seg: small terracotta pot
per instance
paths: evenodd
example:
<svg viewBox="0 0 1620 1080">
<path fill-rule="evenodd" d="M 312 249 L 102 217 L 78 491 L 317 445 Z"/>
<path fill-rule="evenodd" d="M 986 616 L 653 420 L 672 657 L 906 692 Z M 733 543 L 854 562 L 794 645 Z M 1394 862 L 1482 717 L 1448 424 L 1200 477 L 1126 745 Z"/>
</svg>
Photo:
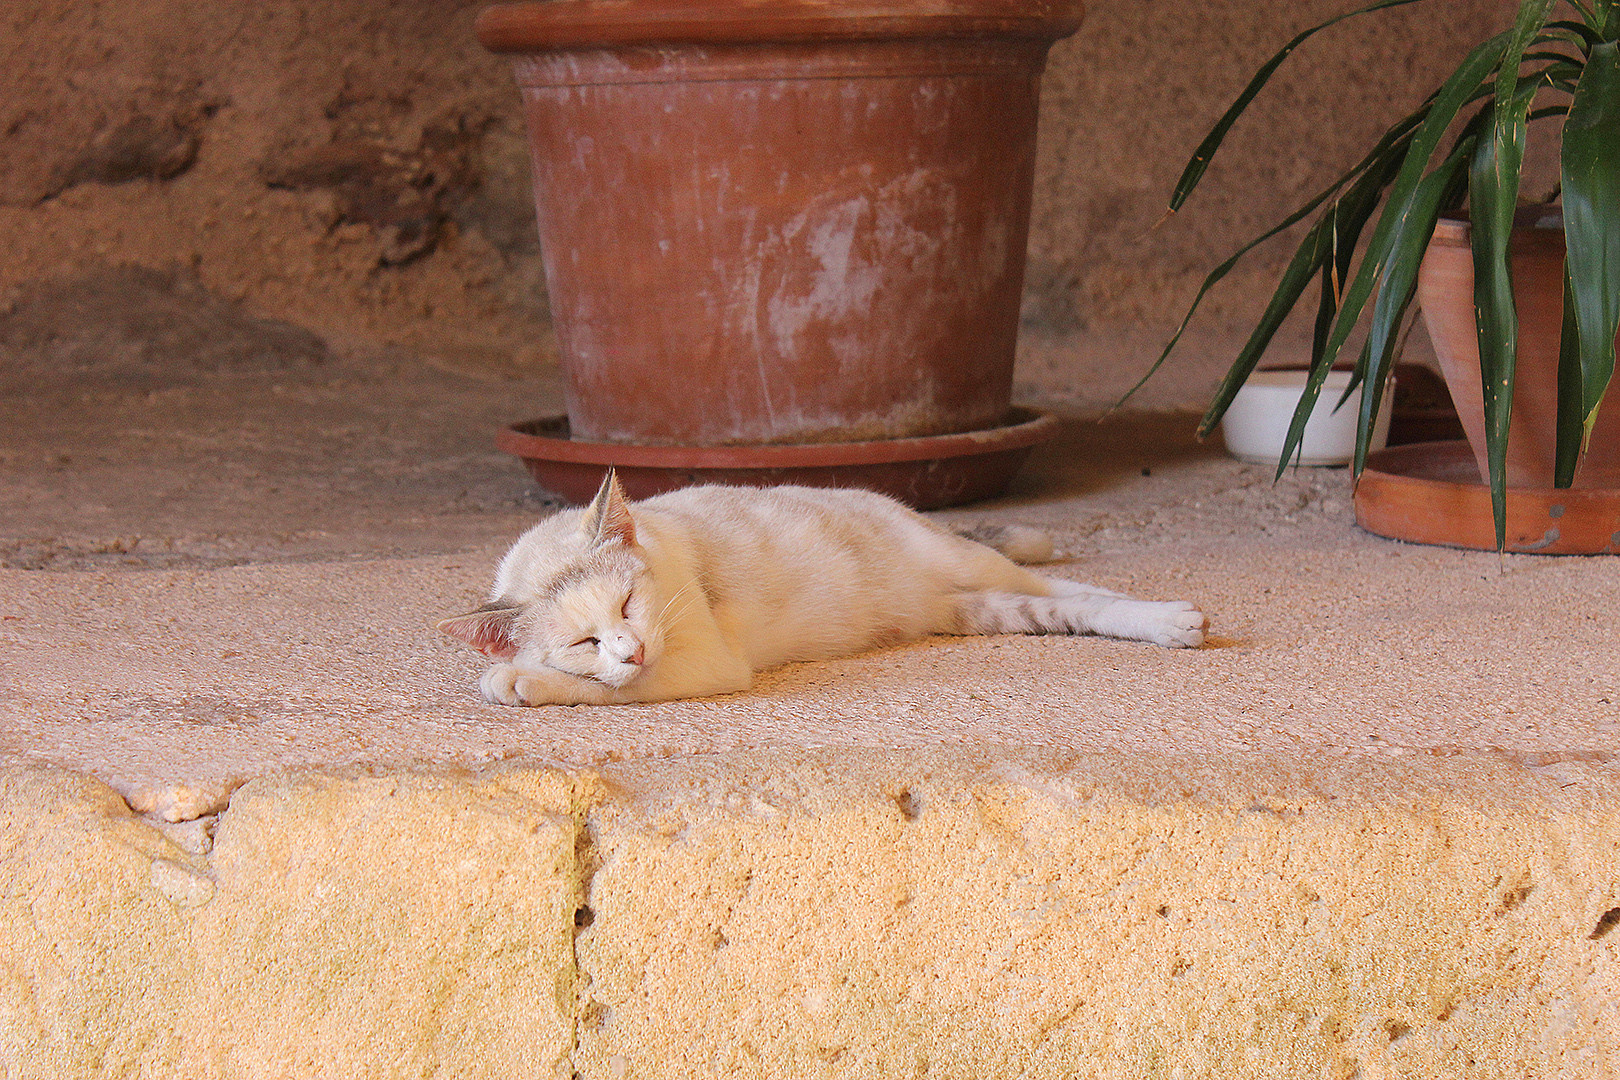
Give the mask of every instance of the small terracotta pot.
<svg viewBox="0 0 1620 1080">
<path fill-rule="evenodd" d="M 477 32 L 487 48 L 513 54 L 530 132 L 539 223 L 550 299 L 562 355 L 569 426 L 575 438 L 607 443 L 698 446 L 830 442 L 907 438 L 991 429 L 1008 422 L 1034 163 L 1039 79 L 1050 44 L 1078 28 L 1082 8 L 1076 0 L 955 0 L 911 6 L 859 0 L 835 5 L 806 0 L 735 4 L 689 0 L 548 0 L 495 6 L 481 15 Z"/>
<path fill-rule="evenodd" d="M 1553 483 L 1557 405 L 1557 369 L 1563 314 L 1564 237 L 1561 227 L 1538 227 L 1531 223 L 1545 210 L 1533 208 L 1522 214 L 1510 241 L 1510 262 L 1518 324 L 1515 384 L 1507 451 L 1506 485 L 1515 488 L 1549 489 Z M 1474 272 L 1467 221 L 1441 220 L 1419 271 L 1418 298 L 1431 340 L 1482 478 L 1488 475 L 1483 399 L 1473 292 Z M 1573 486 L 1577 488 L 1620 488 L 1620 403 L 1611 396 L 1602 407 Z"/>
</svg>

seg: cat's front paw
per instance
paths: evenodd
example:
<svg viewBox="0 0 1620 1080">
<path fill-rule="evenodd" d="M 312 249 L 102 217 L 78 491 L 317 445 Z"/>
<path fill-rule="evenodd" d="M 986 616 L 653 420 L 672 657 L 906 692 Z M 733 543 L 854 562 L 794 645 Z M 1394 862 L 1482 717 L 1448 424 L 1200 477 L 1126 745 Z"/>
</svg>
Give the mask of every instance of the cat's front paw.
<svg viewBox="0 0 1620 1080">
<path fill-rule="evenodd" d="M 505 662 L 490 667 L 480 679 L 480 691 L 485 700 L 495 704 L 530 707 L 549 705 L 603 704 L 612 700 L 612 690 L 600 683 L 547 668 L 526 669 Z"/>
<path fill-rule="evenodd" d="M 1209 624 L 1207 617 L 1190 602 L 1176 601 L 1156 604 L 1156 617 L 1146 639 L 1162 646 L 1177 648 L 1196 648 L 1204 643 Z"/>
<path fill-rule="evenodd" d="M 502 663 L 490 667 L 480 679 L 479 686 L 482 697 L 490 703 L 511 706 L 524 706 L 532 704 L 521 697 L 517 689 L 517 682 L 525 674 L 522 670 L 511 664 Z"/>
</svg>

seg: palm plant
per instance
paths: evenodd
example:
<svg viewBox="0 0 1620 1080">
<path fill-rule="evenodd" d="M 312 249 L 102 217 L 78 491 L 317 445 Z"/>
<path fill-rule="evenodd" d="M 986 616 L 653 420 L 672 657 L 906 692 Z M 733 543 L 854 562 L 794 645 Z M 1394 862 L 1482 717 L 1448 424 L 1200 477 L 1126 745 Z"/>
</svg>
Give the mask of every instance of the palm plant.
<svg viewBox="0 0 1620 1080">
<path fill-rule="evenodd" d="M 1234 253 L 1207 276 L 1176 333 L 1149 371 L 1149 377 L 1172 352 L 1208 290 L 1257 245 L 1316 214 L 1252 334 L 1232 365 L 1199 427 L 1201 436 L 1213 430 L 1277 331 L 1314 281 L 1319 285 L 1310 374 L 1278 463 L 1279 477 L 1293 457 L 1324 380 L 1370 303 L 1368 329 L 1346 397 L 1361 391 L 1354 473 L 1364 468 L 1372 426 L 1416 289 L 1418 267 L 1439 217 L 1468 203 L 1491 492 L 1498 550 L 1504 546 L 1506 505 L 1505 462 L 1518 334 L 1507 258 L 1528 122 L 1549 118 L 1561 119 L 1561 194 L 1566 245 L 1564 325 L 1561 342 L 1555 484 L 1569 486 L 1613 370 L 1620 311 L 1620 0 L 1522 0 L 1513 26 L 1478 45 L 1420 106 L 1389 129 L 1360 161 L 1284 220 Z M 1294 37 L 1260 69 L 1196 150 L 1173 191 L 1169 212 L 1179 210 L 1196 187 L 1231 127 L 1288 56 L 1310 37 L 1346 19 L 1421 0 L 1380 0 L 1311 27 Z"/>
</svg>

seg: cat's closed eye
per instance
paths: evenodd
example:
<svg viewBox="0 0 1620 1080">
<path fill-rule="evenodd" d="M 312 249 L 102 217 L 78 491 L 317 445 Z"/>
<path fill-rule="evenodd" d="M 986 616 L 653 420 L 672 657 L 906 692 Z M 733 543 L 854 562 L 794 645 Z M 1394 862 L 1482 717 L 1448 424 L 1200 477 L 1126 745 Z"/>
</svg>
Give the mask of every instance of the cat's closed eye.
<svg viewBox="0 0 1620 1080">
<path fill-rule="evenodd" d="M 586 647 L 597 648 L 600 643 L 598 638 L 591 636 L 575 641 L 570 648 Z"/>
</svg>

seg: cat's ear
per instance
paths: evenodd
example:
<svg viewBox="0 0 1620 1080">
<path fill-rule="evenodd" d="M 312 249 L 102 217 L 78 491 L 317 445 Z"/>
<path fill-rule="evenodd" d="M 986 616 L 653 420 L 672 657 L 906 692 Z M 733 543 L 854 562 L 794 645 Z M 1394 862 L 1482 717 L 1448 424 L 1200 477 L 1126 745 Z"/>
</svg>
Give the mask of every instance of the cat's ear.
<svg viewBox="0 0 1620 1080">
<path fill-rule="evenodd" d="M 632 546 L 636 540 L 635 526 L 626 500 L 617 479 L 615 470 L 609 468 L 601 486 L 586 511 L 581 526 L 583 532 L 594 544 L 619 543 Z"/>
<path fill-rule="evenodd" d="M 523 607 L 487 604 L 471 612 L 437 622 L 437 629 L 464 642 L 481 654 L 497 660 L 510 660 L 516 655 L 518 648 L 515 631 L 517 618 L 523 612 Z"/>
</svg>

